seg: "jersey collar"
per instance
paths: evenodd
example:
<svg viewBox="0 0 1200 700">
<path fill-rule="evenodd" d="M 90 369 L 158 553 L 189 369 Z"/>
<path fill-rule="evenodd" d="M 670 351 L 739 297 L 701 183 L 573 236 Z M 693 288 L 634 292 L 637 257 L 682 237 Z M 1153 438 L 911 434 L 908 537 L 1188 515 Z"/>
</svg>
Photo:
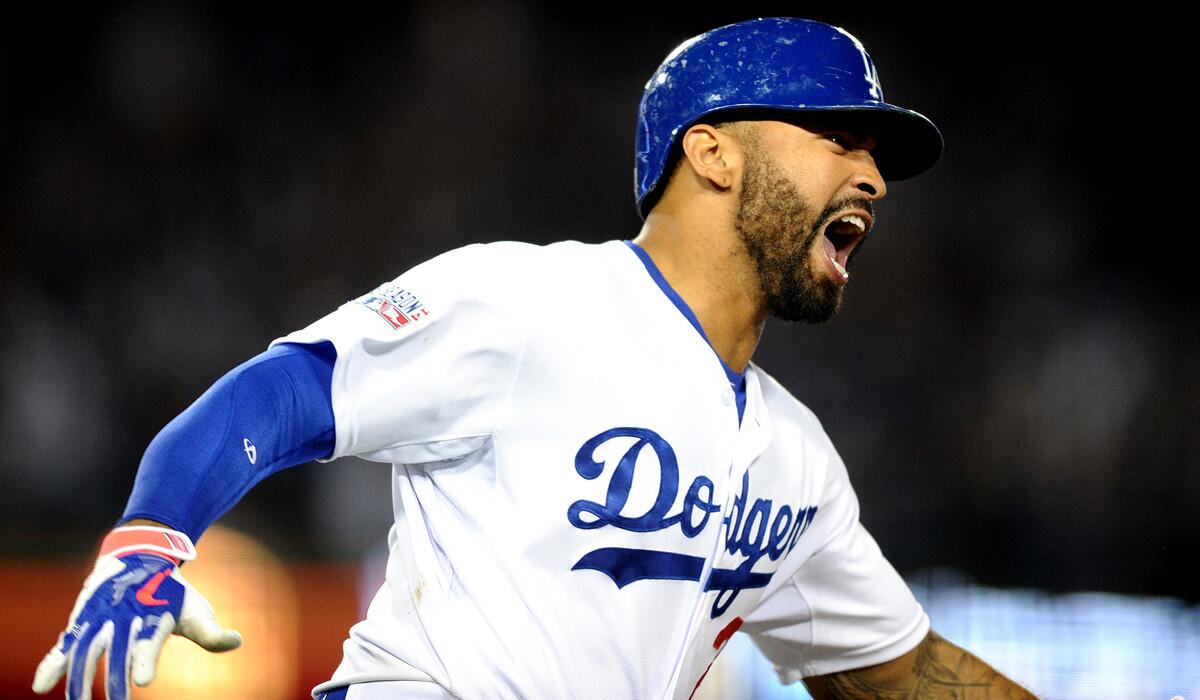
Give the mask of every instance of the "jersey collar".
<svg viewBox="0 0 1200 700">
<path fill-rule="evenodd" d="M 651 277 L 664 294 L 693 327 L 713 352 L 725 373 L 731 387 L 735 393 L 739 424 L 743 418 L 746 402 L 746 374 L 734 371 L 720 356 L 712 346 L 695 314 L 679 294 L 667 281 L 651 257 L 642 247 L 631 240 L 624 240 L 625 244 L 636 253 Z"/>
</svg>

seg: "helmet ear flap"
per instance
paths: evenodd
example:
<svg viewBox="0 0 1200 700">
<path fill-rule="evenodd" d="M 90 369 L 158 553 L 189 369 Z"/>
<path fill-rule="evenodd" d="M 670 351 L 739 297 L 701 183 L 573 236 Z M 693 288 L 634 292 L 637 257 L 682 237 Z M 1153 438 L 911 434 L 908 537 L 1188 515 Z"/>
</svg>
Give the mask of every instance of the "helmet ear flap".
<svg viewBox="0 0 1200 700">
<path fill-rule="evenodd" d="M 909 178 L 931 167 L 939 159 L 943 145 L 940 132 L 929 119 L 918 113 L 885 102 L 875 66 L 860 42 L 846 31 L 824 23 L 794 18 L 761 18 L 723 26 L 688 40 L 672 51 L 647 82 L 639 106 L 635 153 L 635 196 L 643 219 L 653 207 L 680 160 L 679 137 L 694 124 L 770 118 L 784 120 L 798 113 L 823 113 L 847 115 L 852 112 L 880 143 L 875 153 L 882 175 L 889 180 Z"/>
</svg>

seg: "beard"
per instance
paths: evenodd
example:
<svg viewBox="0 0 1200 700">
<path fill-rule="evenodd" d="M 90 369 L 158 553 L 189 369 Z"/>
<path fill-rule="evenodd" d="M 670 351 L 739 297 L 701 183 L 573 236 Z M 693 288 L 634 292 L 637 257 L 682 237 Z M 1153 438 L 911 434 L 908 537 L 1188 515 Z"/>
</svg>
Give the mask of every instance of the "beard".
<svg viewBox="0 0 1200 700">
<path fill-rule="evenodd" d="M 825 226 L 833 216 L 853 205 L 870 211 L 870 200 L 853 198 L 833 202 L 817 215 L 813 214 L 814 207 L 802 196 L 796 186 L 765 153 L 756 148 L 747 148 L 742 187 L 734 217 L 734 225 L 757 271 L 762 298 L 769 312 L 777 318 L 814 324 L 829 320 L 839 308 L 842 300 L 842 287 L 826 274 L 818 274 L 813 268 L 812 246 L 824 244 L 819 241 Z"/>
</svg>

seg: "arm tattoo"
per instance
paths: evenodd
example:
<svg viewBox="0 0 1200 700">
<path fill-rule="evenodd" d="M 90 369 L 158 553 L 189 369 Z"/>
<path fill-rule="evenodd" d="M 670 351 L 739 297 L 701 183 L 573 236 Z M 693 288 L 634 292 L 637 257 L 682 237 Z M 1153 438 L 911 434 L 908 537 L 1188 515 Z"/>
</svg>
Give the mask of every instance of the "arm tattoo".
<svg viewBox="0 0 1200 700">
<path fill-rule="evenodd" d="M 824 692 L 816 697 L 838 700 L 1025 700 L 1036 698 L 971 654 L 932 632 L 918 648 L 910 677 L 904 679 L 901 686 L 891 685 L 881 686 L 869 669 L 859 669 L 833 674 L 825 677 Z"/>
</svg>

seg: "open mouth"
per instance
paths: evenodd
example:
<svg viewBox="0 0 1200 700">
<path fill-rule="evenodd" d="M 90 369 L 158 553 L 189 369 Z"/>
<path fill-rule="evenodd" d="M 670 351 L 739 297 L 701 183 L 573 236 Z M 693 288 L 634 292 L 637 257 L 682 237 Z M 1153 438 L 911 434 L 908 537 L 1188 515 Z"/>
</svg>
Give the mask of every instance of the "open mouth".
<svg viewBox="0 0 1200 700">
<path fill-rule="evenodd" d="M 852 252 L 865 237 L 871 228 L 872 220 L 870 215 L 862 211 L 853 211 L 842 214 L 831 221 L 824 229 L 825 253 L 834 267 L 844 280 L 848 280 L 847 266 Z"/>
</svg>

